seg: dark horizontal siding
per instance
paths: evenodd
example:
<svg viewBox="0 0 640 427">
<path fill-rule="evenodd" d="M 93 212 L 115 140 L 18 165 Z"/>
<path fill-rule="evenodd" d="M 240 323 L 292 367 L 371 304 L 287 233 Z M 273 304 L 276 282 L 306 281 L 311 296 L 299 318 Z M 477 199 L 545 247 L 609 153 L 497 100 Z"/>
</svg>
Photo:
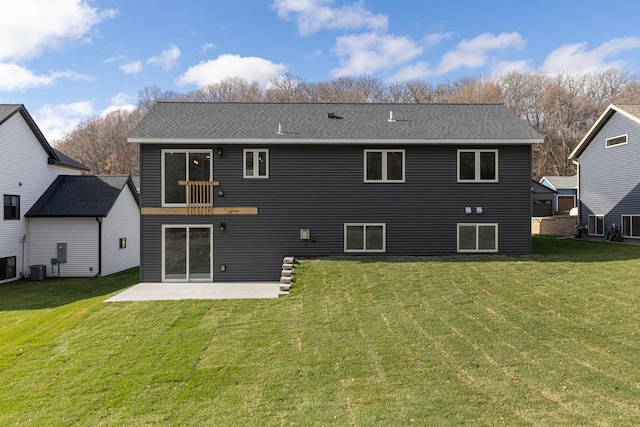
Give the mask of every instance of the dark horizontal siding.
<svg viewBox="0 0 640 427">
<path fill-rule="evenodd" d="M 282 256 L 291 255 L 302 257 L 337 255 L 343 254 L 343 223 L 386 223 L 387 255 L 436 255 L 456 253 L 457 222 L 499 223 L 499 253 L 521 254 L 530 252 L 530 146 L 499 146 L 499 183 L 463 184 L 456 183 L 456 146 L 406 146 L 406 182 L 402 184 L 363 183 L 363 147 L 347 146 L 329 147 L 281 145 L 269 147 L 270 179 L 242 179 L 242 149 L 251 147 L 225 146 L 223 157 L 214 156 L 214 180 L 219 181 L 225 197 L 215 197 L 214 205 L 220 207 L 258 206 L 258 216 L 182 217 L 143 217 L 143 276 L 145 281 L 160 280 L 160 237 L 162 224 L 215 224 L 214 239 L 214 272 L 216 280 L 272 280 L 278 278 Z M 160 146 L 142 145 L 143 207 L 160 206 Z M 300 228 L 309 228 L 316 242 L 299 240 Z M 464 215 L 465 206 L 483 207 L 484 215 Z M 219 231 L 219 222 L 225 222 L 227 230 Z M 219 269 L 224 263 L 228 270 L 222 274 Z M 148 244 L 157 246 L 147 250 Z"/>
</svg>

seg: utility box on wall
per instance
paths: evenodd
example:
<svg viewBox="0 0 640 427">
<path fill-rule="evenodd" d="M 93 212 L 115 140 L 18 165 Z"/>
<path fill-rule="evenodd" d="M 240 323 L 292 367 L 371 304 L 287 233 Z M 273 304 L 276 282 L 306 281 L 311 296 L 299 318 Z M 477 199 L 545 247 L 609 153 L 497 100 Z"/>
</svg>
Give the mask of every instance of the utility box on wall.
<svg viewBox="0 0 640 427">
<path fill-rule="evenodd" d="M 57 252 L 57 262 L 60 263 L 66 263 L 67 259 L 67 243 L 58 243 L 56 244 Z"/>
</svg>

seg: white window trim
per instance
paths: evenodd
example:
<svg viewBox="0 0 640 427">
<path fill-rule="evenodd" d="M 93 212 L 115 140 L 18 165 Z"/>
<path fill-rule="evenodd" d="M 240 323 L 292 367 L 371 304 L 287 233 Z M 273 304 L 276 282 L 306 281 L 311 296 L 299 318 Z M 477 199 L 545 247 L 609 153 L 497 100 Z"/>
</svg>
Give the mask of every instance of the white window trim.
<svg viewBox="0 0 640 427">
<path fill-rule="evenodd" d="M 189 225 L 181 224 L 173 224 L 167 225 L 162 225 L 161 238 L 161 278 L 162 282 L 177 282 L 211 282 L 213 279 L 214 270 L 213 269 L 213 238 L 214 230 L 212 224 Z M 165 248 L 166 244 L 165 239 L 165 230 L 170 229 L 177 229 L 183 228 L 185 229 L 196 228 L 208 228 L 210 231 L 210 249 L 211 251 L 209 256 L 210 260 L 210 278 L 204 279 L 190 280 L 188 268 L 186 274 L 186 279 L 175 279 L 165 280 Z M 189 245 L 187 245 L 186 250 L 187 263 L 190 263 Z"/>
<path fill-rule="evenodd" d="M 617 147 L 619 146 L 628 144 L 628 140 L 629 138 L 628 134 L 622 134 L 620 135 L 608 138 L 605 139 L 605 148 L 610 148 Z M 625 142 L 613 144 L 614 145 L 609 145 L 608 142 L 615 139 L 621 137 L 625 137 Z"/>
<path fill-rule="evenodd" d="M 621 217 L 620 228 L 622 233 L 624 233 L 624 227 L 623 225 L 624 221 L 624 217 L 630 217 L 630 225 L 632 230 L 633 226 L 632 228 L 632 222 L 631 218 L 634 217 L 640 217 L 640 214 L 622 214 Z M 636 239 L 640 239 L 640 235 L 636 235 L 636 236 L 632 235 L 628 235 L 622 234 L 623 237 L 628 238 Z"/>
<path fill-rule="evenodd" d="M 457 236 L 456 242 L 457 248 L 457 252 L 462 253 L 493 253 L 498 252 L 499 235 L 498 231 L 499 227 L 497 223 L 457 223 Z M 460 249 L 460 226 L 476 226 L 476 249 Z M 478 249 L 479 240 L 478 235 L 480 226 L 493 226 L 495 235 L 495 249 Z"/>
<path fill-rule="evenodd" d="M 161 201 L 162 207 L 185 207 L 187 203 L 165 203 L 165 154 L 168 153 L 185 153 L 187 154 L 192 153 L 208 153 L 210 161 L 210 169 L 209 173 L 211 181 L 213 178 L 213 150 L 201 149 L 161 149 Z M 189 171 L 187 170 L 188 155 L 185 162 L 185 170 Z M 189 178 L 187 176 L 187 181 Z"/>
<path fill-rule="evenodd" d="M 458 183 L 495 183 L 499 182 L 499 149 L 457 149 L 457 173 L 456 177 Z M 460 179 L 460 154 L 464 152 L 471 152 L 475 153 L 475 179 L 472 180 Z M 495 179 L 490 180 L 486 180 L 480 179 L 481 170 L 480 167 L 480 153 L 485 152 L 495 152 Z"/>
<path fill-rule="evenodd" d="M 243 149 L 242 164 L 243 174 L 243 178 L 250 179 L 269 179 L 269 149 L 263 148 L 252 148 L 250 149 Z M 259 165 L 258 160 L 259 152 L 266 152 L 266 175 L 259 175 Z M 247 175 L 246 162 L 246 154 L 249 152 L 253 153 L 253 175 Z"/>
<path fill-rule="evenodd" d="M 386 253 L 386 223 L 345 223 L 343 231 L 344 243 L 344 253 Z M 347 249 L 347 229 L 351 226 L 364 227 L 364 232 L 363 234 L 365 241 L 364 243 L 365 249 Z M 382 249 L 366 249 L 366 227 L 370 226 L 375 226 L 383 228 L 383 245 Z"/>
<path fill-rule="evenodd" d="M 363 154 L 364 156 L 364 183 L 405 183 L 406 161 L 406 153 L 404 149 L 365 149 Z M 402 180 L 387 180 L 387 152 L 398 152 L 402 153 Z M 367 180 L 367 154 L 373 152 L 378 153 L 382 153 L 382 180 Z"/>
<path fill-rule="evenodd" d="M 590 236 L 604 236 L 605 230 L 605 215 L 601 214 L 589 214 L 587 220 L 588 218 L 587 225 L 587 231 Z M 591 217 L 601 217 L 602 219 L 602 225 L 603 223 L 602 230 L 603 232 L 600 234 L 594 233 L 590 233 L 589 226 L 589 218 Z"/>
</svg>

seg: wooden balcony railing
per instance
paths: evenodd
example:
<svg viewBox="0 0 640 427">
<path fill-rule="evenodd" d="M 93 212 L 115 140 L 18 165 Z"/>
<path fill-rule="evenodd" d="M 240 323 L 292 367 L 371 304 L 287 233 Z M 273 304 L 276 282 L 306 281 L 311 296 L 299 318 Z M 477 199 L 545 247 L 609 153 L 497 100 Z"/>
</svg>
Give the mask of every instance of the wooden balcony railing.
<svg viewBox="0 0 640 427">
<path fill-rule="evenodd" d="M 219 186 L 219 181 L 186 181 L 182 180 L 178 182 L 178 185 L 185 186 L 186 204 L 186 215 L 209 215 L 213 214 L 213 187 Z"/>
</svg>

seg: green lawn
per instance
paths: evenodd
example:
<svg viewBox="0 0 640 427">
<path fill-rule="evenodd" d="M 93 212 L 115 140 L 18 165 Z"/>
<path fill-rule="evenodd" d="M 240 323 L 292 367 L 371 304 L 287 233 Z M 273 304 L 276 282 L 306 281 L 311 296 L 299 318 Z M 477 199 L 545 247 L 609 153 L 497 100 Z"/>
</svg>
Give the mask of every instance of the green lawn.
<svg viewBox="0 0 640 427">
<path fill-rule="evenodd" d="M 270 300 L 103 303 L 104 299 L 137 281 L 137 270 L 94 280 L 54 280 L 0 284 L 0 425 L 234 425 L 391 425 L 620 426 L 640 426 L 640 246 L 535 237 L 533 256 L 470 256 L 449 258 L 308 260 L 296 268 L 297 284 L 288 297 Z"/>
</svg>

